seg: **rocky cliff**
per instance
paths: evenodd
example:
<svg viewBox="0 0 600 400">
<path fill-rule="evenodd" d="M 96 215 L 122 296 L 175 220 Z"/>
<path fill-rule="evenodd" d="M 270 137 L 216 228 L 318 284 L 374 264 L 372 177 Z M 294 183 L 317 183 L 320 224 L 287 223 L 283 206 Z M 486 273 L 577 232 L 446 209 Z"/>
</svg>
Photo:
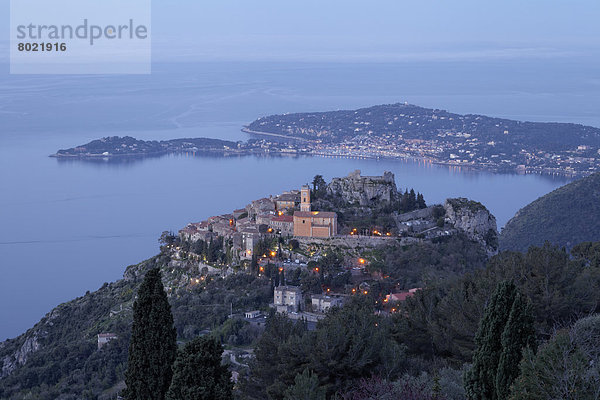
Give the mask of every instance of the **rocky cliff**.
<svg viewBox="0 0 600 400">
<path fill-rule="evenodd" d="M 5 356 L 2 360 L 2 368 L 0 372 L 0 379 L 10 375 L 17 368 L 25 364 L 30 355 L 34 353 L 40 349 L 40 344 L 38 340 L 38 332 L 35 332 L 30 335 L 25 336 L 23 344 L 13 353 Z"/>
<path fill-rule="evenodd" d="M 446 213 L 445 221 L 450 224 L 466 233 L 469 237 L 485 246 L 489 254 L 493 254 L 497 252 L 498 246 L 498 235 L 496 219 L 481 203 L 463 198 L 454 198 L 452 199 L 447 199 L 444 205 Z"/>
<path fill-rule="evenodd" d="M 396 199 L 398 194 L 393 173 L 387 171 L 381 176 L 361 176 L 361 170 L 356 170 L 345 177 L 339 178 L 333 178 L 327 189 L 329 195 L 340 197 L 347 203 L 362 206 L 371 206 L 380 204 L 384 202 L 390 202 Z"/>
</svg>

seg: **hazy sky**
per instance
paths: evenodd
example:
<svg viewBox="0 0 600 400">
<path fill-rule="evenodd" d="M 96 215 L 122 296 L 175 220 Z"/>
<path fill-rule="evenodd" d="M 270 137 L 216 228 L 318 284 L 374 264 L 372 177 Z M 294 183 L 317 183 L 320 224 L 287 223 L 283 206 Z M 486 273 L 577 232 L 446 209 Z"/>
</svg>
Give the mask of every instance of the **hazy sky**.
<svg viewBox="0 0 600 400">
<path fill-rule="evenodd" d="M 280 0 L 201 0 L 155 0 L 152 5 L 153 23 L 154 59 L 158 61 L 171 60 L 226 60 L 387 61 L 423 59 L 451 59 L 525 57 L 557 57 L 587 54 L 598 55 L 600 47 L 600 0 L 577 0 L 563 1 L 541 0 L 466 1 L 422 0 L 407 1 L 403 0 L 304 0 L 300 1 Z M 8 16 L 9 0 L 0 0 L 3 7 L 2 15 Z M 8 17 L 0 22 L 0 31 L 7 32 Z"/>
</svg>

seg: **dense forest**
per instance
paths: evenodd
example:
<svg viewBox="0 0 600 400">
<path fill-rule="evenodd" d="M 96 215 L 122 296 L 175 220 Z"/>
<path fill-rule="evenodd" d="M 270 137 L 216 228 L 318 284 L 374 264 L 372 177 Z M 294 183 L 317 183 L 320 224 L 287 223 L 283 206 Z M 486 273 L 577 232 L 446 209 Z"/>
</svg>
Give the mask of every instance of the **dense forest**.
<svg viewBox="0 0 600 400">
<path fill-rule="evenodd" d="M 531 245 L 541 245 L 546 241 L 569 248 L 584 241 L 595 241 L 600 240 L 600 172 L 587 177 L 580 179 L 557 189 L 541 197 L 520 210 L 506 225 L 503 229 L 500 236 L 500 248 L 504 250 L 513 250 L 524 251 Z"/>
</svg>

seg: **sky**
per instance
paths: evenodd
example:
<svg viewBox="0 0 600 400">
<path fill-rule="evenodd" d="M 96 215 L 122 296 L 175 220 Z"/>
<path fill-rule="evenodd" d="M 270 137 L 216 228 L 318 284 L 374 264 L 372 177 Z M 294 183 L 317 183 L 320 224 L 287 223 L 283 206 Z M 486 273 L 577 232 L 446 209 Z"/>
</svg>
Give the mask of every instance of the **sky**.
<svg viewBox="0 0 600 400">
<path fill-rule="evenodd" d="M 215 0 L 210 2 L 202 0 L 153 0 L 152 5 L 153 60 L 158 61 L 212 61 L 216 60 L 297 61 L 374 61 L 435 60 L 587 56 L 600 54 L 600 26 L 597 22 L 600 15 L 600 2 L 593 0 L 555 1 L 551 0 L 503 1 L 460 0 L 456 1 L 428 0 L 409 1 L 401 0 L 298 0 Z M 8 30 L 9 0 L 1 0 L 0 33 Z M 1 53 L 6 59 L 6 50 Z"/>
</svg>

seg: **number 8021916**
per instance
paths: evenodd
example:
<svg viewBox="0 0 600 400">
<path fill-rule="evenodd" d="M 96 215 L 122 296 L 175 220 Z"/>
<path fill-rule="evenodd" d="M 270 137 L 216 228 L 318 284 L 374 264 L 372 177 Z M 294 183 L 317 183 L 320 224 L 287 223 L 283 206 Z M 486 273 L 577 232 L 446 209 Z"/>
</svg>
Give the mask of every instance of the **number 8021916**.
<svg viewBox="0 0 600 400">
<path fill-rule="evenodd" d="M 18 51 L 33 52 L 65 52 L 67 49 L 66 43 L 57 43 L 43 42 L 41 43 L 18 43 L 17 47 Z"/>
</svg>

